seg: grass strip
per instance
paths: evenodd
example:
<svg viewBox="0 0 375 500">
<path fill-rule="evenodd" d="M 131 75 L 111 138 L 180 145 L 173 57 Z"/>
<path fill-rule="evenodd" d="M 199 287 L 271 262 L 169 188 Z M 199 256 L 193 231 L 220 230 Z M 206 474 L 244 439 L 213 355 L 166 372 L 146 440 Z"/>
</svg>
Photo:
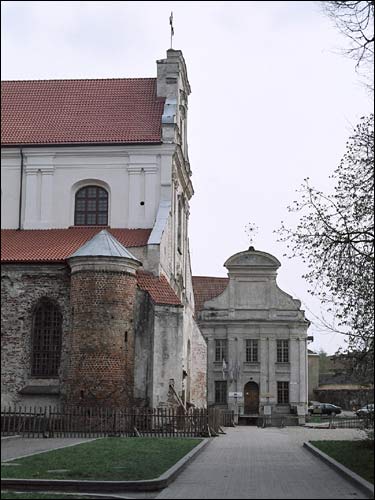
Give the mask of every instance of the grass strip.
<svg viewBox="0 0 375 500">
<path fill-rule="evenodd" d="M 16 466 L 1 466 L 1 478 L 46 479 L 107 480 L 116 481 L 154 479 L 158 477 L 172 466 L 202 441 L 201 439 L 141 438 L 104 438 L 94 441 L 14 460 L 11 461 L 20 465 Z"/>
<path fill-rule="evenodd" d="M 335 460 L 340 463 L 366 480 L 374 484 L 374 448 L 369 441 L 363 440 L 357 440 L 353 441 L 310 441 L 311 444 Z"/>
</svg>

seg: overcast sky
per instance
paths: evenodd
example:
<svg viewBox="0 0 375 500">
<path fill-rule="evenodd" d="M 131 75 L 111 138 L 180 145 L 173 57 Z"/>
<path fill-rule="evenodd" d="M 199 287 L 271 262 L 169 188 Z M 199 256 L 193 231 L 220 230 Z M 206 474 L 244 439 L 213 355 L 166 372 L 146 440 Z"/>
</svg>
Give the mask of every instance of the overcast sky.
<svg viewBox="0 0 375 500">
<path fill-rule="evenodd" d="M 115 77 L 156 77 L 156 59 L 164 58 L 170 43 L 169 16 L 173 9 L 175 34 L 172 48 L 183 50 L 192 91 L 189 101 L 188 133 L 189 151 L 195 194 L 191 201 L 190 240 L 193 275 L 226 276 L 225 260 L 233 254 L 248 248 L 250 242 L 244 228 L 249 221 L 260 227 L 254 241 L 255 248 L 273 254 L 282 262 L 278 282 L 282 289 L 301 300 L 309 318 L 320 314 L 320 304 L 307 293 L 307 286 L 301 277 L 306 270 L 301 262 L 284 258 L 285 248 L 274 233 L 282 220 L 295 224 L 295 216 L 289 215 L 286 208 L 296 197 L 296 191 L 306 176 L 310 177 L 312 184 L 327 191 L 331 189 L 329 178 L 344 152 L 346 140 L 361 116 L 369 112 L 372 104 L 355 70 L 355 63 L 341 54 L 346 42 L 323 13 L 319 2 L 308 1 L 138 2 L 32 2 L 3 1 L 2 6 L 2 79 L 100 78 Z M 313 324 L 308 332 L 316 340 L 309 346 L 316 350 L 323 347 L 330 355 L 344 342 L 340 334 L 320 333 Z"/>
</svg>

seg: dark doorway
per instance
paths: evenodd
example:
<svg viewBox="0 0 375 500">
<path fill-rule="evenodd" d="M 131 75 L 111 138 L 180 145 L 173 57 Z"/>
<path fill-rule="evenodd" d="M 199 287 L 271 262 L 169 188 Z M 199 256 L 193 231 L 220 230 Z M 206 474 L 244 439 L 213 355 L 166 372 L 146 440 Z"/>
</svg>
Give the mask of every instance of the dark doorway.
<svg viewBox="0 0 375 500">
<path fill-rule="evenodd" d="M 259 385 L 254 382 L 248 382 L 244 388 L 244 414 L 247 415 L 254 414 L 258 414 L 259 410 Z"/>
</svg>

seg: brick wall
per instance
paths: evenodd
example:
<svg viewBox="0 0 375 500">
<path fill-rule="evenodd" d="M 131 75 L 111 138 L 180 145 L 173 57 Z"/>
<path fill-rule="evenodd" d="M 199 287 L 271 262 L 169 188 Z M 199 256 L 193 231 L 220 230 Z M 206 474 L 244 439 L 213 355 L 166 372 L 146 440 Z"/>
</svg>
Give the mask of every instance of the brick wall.
<svg viewBox="0 0 375 500">
<path fill-rule="evenodd" d="M 70 340 L 71 362 L 66 387 L 67 403 L 87 406 L 98 405 L 118 406 L 133 404 L 134 372 L 134 327 L 133 323 L 136 292 L 136 277 L 124 272 L 81 270 L 73 273 L 71 282 L 72 331 Z"/>
</svg>

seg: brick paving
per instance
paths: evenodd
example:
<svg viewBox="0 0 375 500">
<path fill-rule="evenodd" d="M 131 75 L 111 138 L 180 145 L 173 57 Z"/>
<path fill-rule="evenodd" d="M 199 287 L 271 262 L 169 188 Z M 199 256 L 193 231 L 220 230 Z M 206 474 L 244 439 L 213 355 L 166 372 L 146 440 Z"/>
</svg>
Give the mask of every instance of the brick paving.
<svg viewBox="0 0 375 500">
<path fill-rule="evenodd" d="M 355 429 L 308 429 L 300 427 L 290 427 L 282 429 L 274 428 L 261 429 L 256 427 L 240 427 L 226 429 L 227 434 L 214 439 L 209 445 L 178 477 L 172 484 L 158 495 L 157 499 L 304 499 L 360 499 L 367 498 L 364 494 L 341 476 L 302 447 L 304 441 L 313 440 L 342 440 L 359 438 L 364 434 Z"/>
</svg>

